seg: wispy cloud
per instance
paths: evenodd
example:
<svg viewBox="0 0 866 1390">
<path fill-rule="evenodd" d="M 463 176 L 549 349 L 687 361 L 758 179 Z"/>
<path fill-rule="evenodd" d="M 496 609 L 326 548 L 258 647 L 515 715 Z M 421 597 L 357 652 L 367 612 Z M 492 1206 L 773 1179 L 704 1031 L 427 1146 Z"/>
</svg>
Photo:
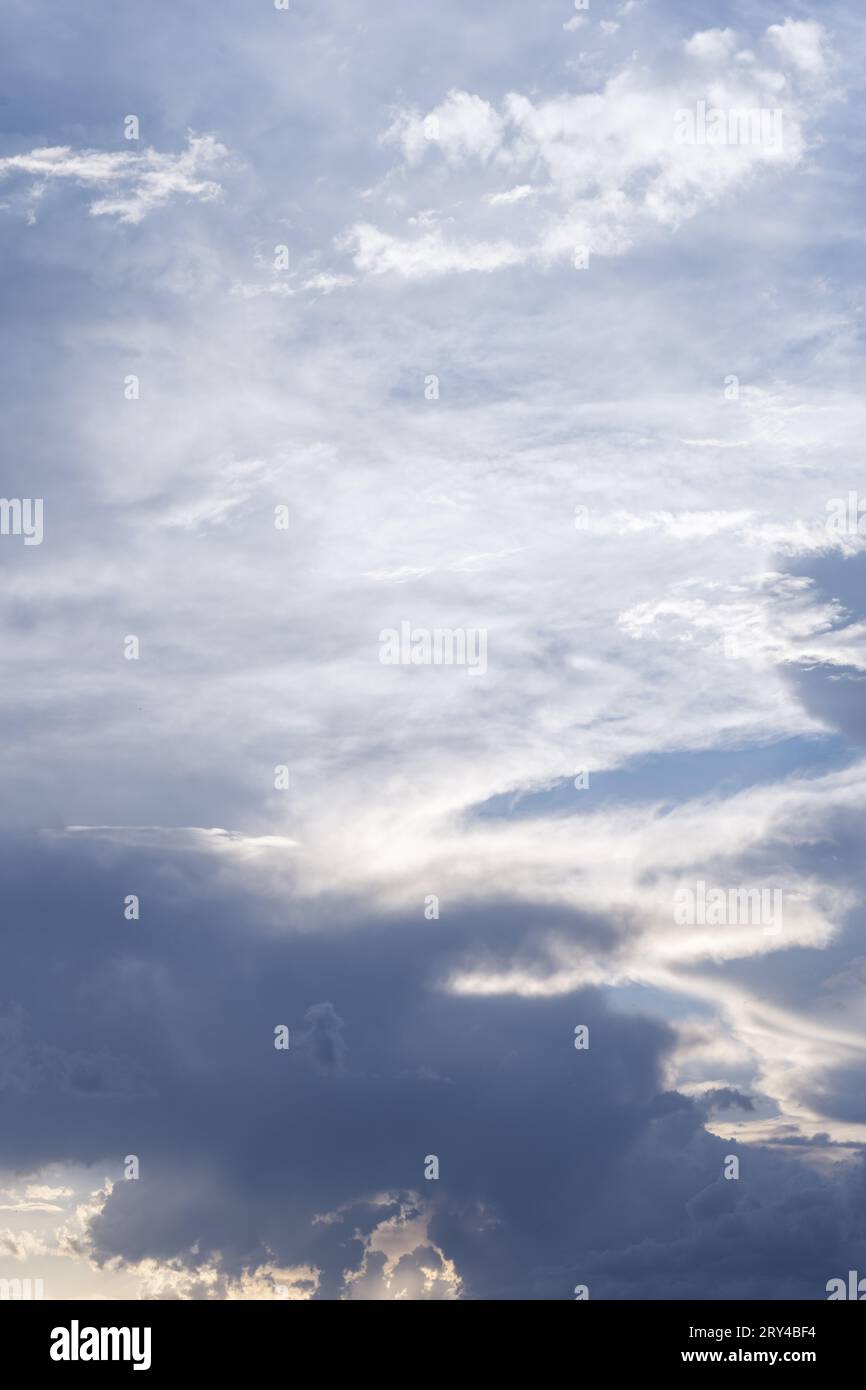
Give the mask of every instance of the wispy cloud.
<svg viewBox="0 0 866 1390">
<path fill-rule="evenodd" d="M 76 150 L 68 146 L 45 147 L 0 159 L 0 180 L 22 177 L 30 178 L 29 196 L 32 201 L 42 196 L 47 186 L 56 181 L 68 181 L 97 195 L 89 204 L 90 215 L 115 217 L 121 223 L 136 224 L 176 199 L 209 202 L 221 197 L 222 187 L 215 179 L 205 177 L 225 164 L 228 154 L 226 148 L 211 136 L 189 135 L 185 149 L 178 154 L 164 153 L 148 148 L 140 152 L 121 151 Z"/>
</svg>

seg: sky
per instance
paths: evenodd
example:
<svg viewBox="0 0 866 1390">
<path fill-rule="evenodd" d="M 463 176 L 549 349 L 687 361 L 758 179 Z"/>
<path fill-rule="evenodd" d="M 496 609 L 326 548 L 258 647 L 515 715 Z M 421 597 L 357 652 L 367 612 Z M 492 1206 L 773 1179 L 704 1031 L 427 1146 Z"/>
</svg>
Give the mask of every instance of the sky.
<svg viewBox="0 0 866 1390">
<path fill-rule="evenodd" d="M 7 0 L 0 25 L 0 397 L 5 439 L 0 510 L 2 964 L 0 976 L 0 1280 L 41 1280 L 45 1298 L 330 1300 L 815 1299 L 866 1262 L 866 857 L 866 532 L 863 195 L 866 17 L 842 3 L 519 0 L 305 0 L 133 5 Z"/>
</svg>

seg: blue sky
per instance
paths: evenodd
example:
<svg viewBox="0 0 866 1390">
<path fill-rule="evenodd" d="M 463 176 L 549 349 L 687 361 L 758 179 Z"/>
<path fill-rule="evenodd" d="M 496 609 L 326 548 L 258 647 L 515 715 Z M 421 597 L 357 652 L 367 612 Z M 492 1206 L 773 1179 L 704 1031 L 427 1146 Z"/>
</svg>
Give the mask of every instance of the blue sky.
<svg viewBox="0 0 866 1390">
<path fill-rule="evenodd" d="M 866 639 L 863 327 L 863 18 L 843 5 L 689 4 L 663 0 L 415 5 L 308 0 L 70 7 L 9 0 L 0 51 L 3 499 L 42 499 L 42 543 L 0 534 L 4 731 L 0 852 L 6 896 L 0 1012 L 0 1277 L 42 1277 L 49 1295 L 89 1298 L 543 1298 L 789 1298 L 824 1298 L 827 1281 L 865 1266 L 863 842 Z M 402 626 L 485 635 L 485 667 L 386 663 L 380 635 Z M 677 921 L 676 893 L 699 885 L 781 894 L 785 924 Z M 701 109 L 768 115 L 759 137 L 704 142 L 675 134 Z M 854 523 L 832 524 L 854 493 Z"/>
</svg>

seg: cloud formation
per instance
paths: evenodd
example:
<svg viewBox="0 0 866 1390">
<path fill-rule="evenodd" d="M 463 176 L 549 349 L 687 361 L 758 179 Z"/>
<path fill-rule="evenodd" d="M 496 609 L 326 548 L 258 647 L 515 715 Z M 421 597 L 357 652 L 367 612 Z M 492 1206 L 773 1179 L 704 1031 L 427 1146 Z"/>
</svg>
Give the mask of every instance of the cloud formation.
<svg viewBox="0 0 866 1390">
<path fill-rule="evenodd" d="M 369 8 L 193 6 L 78 17 L 62 48 L 40 0 L 5 15 L 0 114 L 7 496 L 44 498 L 44 540 L 29 547 L 6 526 L 0 608 L 6 666 L 0 859 L 5 888 L 0 1084 L 9 1118 L 0 1141 L 0 1274 L 44 1276 L 54 1296 L 238 1299 L 569 1299 L 580 1282 L 597 1298 L 815 1298 L 863 1257 L 863 606 L 862 445 L 865 417 L 857 259 L 863 201 L 850 176 L 862 40 L 854 17 L 833 2 L 817 21 L 725 11 L 700 32 L 670 3 L 568 17 L 561 4 Z M 381 634 L 406 625 L 423 633 L 485 633 L 488 668 L 381 661 Z M 140 107 L 142 145 L 124 141 L 120 114 Z M 717 891 L 725 913 L 676 915 Z M 781 917 L 761 921 L 762 893 L 779 894 Z"/>
<path fill-rule="evenodd" d="M 739 40 L 734 29 L 697 31 L 683 44 L 681 69 L 652 73 L 632 62 L 607 80 L 600 91 L 537 97 L 508 91 L 499 107 L 477 93 L 453 89 L 426 114 L 414 108 L 400 108 L 382 139 L 401 150 L 407 177 L 438 163 L 459 178 L 458 184 L 428 171 L 418 191 L 425 198 L 446 199 L 458 212 L 434 211 L 408 219 L 421 228 L 408 236 L 363 221 L 351 229 L 339 244 L 353 252 L 355 268 L 365 274 L 395 273 L 409 279 L 470 271 L 486 272 L 529 261 L 549 265 L 585 252 L 617 256 L 664 227 L 669 231 L 748 184 L 759 173 L 780 173 L 800 164 L 808 147 L 805 128 L 826 95 L 823 29 L 820 24 L 790 21 L 768 28 L 762 42 L 779 67 L 762 67 L 750 49 L 733 56 Z M 532 196 L 527 215 L 515 222 L 520 234 L 502 235 L 478 203 L 478 187 L 488 187 L 487 205 L 511 208 L 516 200 L 502 180 Z"/>
<path fill-rule="evenodd" d="M 222 191 L 220 183 L 200 175 L 213 171 L 226 161 L 228 150 L 211 136 L 188 135 L 186 150 L 176 155 L 145 149 L 141 153 L 73 149 L 68 146 L 46 147 L 0 159 L 0 181 L 23 175 L 30 177 L 29 197 L 32 204 L 41 198 L 53 181 L 66 180 L 97 195 L 88 205 L 91 216 L 114 216 L 120 223 L 137 224 L 174 199 L 194 199 L 207 202 L 217 199 Z"/>
</svg>

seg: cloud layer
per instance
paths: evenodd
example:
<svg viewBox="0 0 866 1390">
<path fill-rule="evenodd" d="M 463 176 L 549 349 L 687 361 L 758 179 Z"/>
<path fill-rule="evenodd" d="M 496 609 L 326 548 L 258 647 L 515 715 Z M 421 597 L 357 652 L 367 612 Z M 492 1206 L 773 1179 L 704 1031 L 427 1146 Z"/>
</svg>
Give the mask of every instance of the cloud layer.
<svg viewBox="0 0 866 1390">
<path fill-rule="evenodd" d="M 9 1118 L 0 1143 L 0 1276 L 41 1276 L 59 1297 L 567 1300 L 584 1283 L 594 1298 L 824 1298 L 827 1280 L 863 1265 L 864 544 L 861 196 L 850 170 L 859 130 L 860 20 L 833 4 L 819 22 L 726 6 L 701 30 L 667 2 L 576 14 L 560 3 L 414 6 L 207 7 L 81 19 L 59 40 L 42 3 L 10 10 L 1 66 L 0 227 L 4 239 L 5 499 L 44 499 L 43 541 L 28 546 L 3 511 L 4 789 L 0 849 L 6 900 L 0 1018 L 0 1088 Z M 486 667 L 382 660 L 382 632 L 485 634 Z M 772 919 L 677 915 L 709 892 L 782 905 Z"/>
</svg>

